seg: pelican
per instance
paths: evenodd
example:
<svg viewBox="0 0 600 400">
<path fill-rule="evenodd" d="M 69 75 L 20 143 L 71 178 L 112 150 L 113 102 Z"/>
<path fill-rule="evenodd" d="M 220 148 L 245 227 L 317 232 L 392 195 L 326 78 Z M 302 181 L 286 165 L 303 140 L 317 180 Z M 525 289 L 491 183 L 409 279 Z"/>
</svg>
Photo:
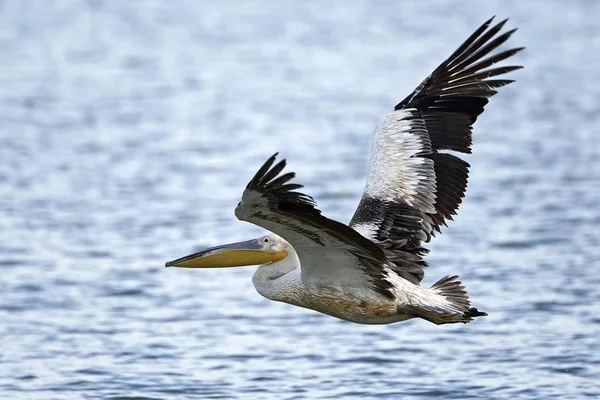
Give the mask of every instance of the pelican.
<svg viewBox="0 0 600 400">
<path fill-rule="evenodd" d="M 456 212 L 465 194 L 469 165 L 454 153 L 471 153 L 472 126 L 498 88 L 513 82 L 513 80 L 493 78 L 523 67 L 519 66 L 491 66 L 507 59 L 523 49 L 497 50 L 517 29 L 500 33 L 507 19 L 492 26 L 492 17 L 472 34 L 407 97 L 382 119 L 375 128 L 366 188 L 349 226 L 327 218 L 318 210 L 312 197 L 298 191 L 303 185 L 291 182 L 296 174 L 284 171 L 286 160 L 276 162 L 277 153 L 269 158 L 249 182 L 235 211 L 236 217 L 272 232 L 257 239 L 210 248 L 166 263 L 166 267 L 207 268 L 260 265 L 252 279 L 255 289 L 265 298 L 314 310 L 344 320 L 362 324 L 388 324 L 419 317 L 436 324 L 465 323 L 487 314 L 471 306 L 466 290 L 457 275 L 443 277 L 429 288 L 420 286 L 427 264 L 424 257 L 428 250 L 423 247 Z"/>
</svg>

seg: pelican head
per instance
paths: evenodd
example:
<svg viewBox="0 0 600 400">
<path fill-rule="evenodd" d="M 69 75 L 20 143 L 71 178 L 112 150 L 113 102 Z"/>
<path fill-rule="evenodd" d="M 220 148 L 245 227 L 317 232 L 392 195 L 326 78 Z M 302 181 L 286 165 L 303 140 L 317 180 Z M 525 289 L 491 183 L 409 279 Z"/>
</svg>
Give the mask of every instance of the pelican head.
<svg viewBox="0 0 600 400">
<path fill-rule="evenodd" d="M 195 268 L 221 268 L 230 267 L 268 264 L 282 260 L 287 257 L 291 247 L 287 241 L 275 234 L 267 234 L 256 239 L 209 248 L 193 254 L 166 263 L 166 267 Z"/>
</svg>

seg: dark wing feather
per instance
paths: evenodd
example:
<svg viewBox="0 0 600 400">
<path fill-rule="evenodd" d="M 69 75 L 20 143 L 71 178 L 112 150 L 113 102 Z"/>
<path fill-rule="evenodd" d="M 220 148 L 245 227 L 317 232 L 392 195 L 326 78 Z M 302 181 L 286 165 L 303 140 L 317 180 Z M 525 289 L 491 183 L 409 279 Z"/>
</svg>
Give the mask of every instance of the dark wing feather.
<svg viewBox="0 0 600 400">
<path fill-rule="evenodd" d="M 508 40 L 515 30 L 499 34 L 507 20 L 490 27 L 493 18 L 484 23 L 440 65 L 377 126 L 375 134 L 367 187 L 350 225 L 362 234 L 379 244 L 384 250 L 389 260 L 393 261 L 400 276 L 416 284 L 423 280 L 425 263 L 422 256 L 428 251 L 421 246 L 423 241 L 427 242 L 455 214 L 464 196 L 467 184 L 469 164 L 457 156 L 442 152 L 447 150 L 465 153 L 471 153 L 473 124 L 497 89 L 514 81 L 494 78 L 522 67 L 518 66 L 489 67 L 512 56 L 524 48 L 518 48 L 492 53 Z"/>
</svg>

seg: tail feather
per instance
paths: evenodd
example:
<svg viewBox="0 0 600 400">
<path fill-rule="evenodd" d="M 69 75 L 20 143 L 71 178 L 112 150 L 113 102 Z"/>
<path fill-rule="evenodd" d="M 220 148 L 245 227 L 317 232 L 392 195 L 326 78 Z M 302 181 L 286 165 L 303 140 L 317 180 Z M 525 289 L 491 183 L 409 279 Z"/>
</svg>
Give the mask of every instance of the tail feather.
<svg viewBox="0 0 600 400">
<path fill-rule="evenodd" d="M 446 298 L 457 312 L 462 313 L 462 319 L 455 322 L 462 322 L 466 323 L 472 321 L 473 317 L 486 316 L 489 314 L 480 311 L 476 308 L 472 307 L 466 289 L 459 280 L 457 275 L 446 276 L 435 283 L 431 288 Z"/>
</svg>

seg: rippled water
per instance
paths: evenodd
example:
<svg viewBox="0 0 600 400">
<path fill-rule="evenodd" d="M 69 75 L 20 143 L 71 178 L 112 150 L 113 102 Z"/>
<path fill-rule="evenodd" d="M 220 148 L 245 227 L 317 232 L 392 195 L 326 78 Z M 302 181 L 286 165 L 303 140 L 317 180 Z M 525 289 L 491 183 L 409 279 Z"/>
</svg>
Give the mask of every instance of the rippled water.
<svg viewBox="0 0 600 400">
<path fill-rule="evenodd" d="M 574 399 L 598 397 L 600 383 L 600 230 L 600 4 L 592 2 L 510 2 L 473 2 L 219 1 L 8 1 L 0 2 L 0 397 L 7 399 L 319 398 Z M 457 219 L 431 245 L 426 285 L 449 273 L 460 273 L 477 307 L 491 314 L 466 326 L 436 326 L 421 320 L 386 326 L 355 325 L 287 305 L 267 301 L 255 293 L 250 281 L 254 268 L 200 271 L 163 268 L 164 262 L 205 246 L 258 236 L 262 230 L 237 221 L 232 212 L 248 179 L 266 157 L 278 149 L 328 216 L 348 222 L 363 189 L 372 128 L 380 117 L 406 95 L 478 25 L 493 14 L 511 18 L 510 27 L 520 27 L 511 44 L 529 48 L 516 59 L 527 68 L 512 75 L 518 81 L 496 96 L 476 125 L 471 184 Z"/>
</svg>

